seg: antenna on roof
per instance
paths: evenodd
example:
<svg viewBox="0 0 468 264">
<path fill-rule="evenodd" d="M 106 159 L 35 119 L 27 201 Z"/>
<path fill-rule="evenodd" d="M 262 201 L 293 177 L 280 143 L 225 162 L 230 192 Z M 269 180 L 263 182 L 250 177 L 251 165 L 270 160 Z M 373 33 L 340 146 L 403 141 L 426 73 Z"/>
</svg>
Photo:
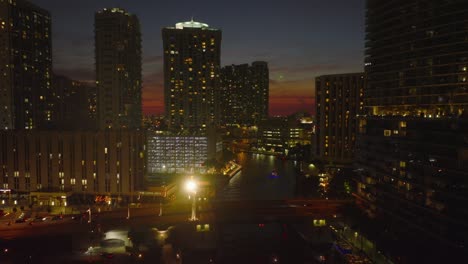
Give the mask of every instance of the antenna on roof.
<svg viewBox="0 0 468 264">
<path fill-rule="evenodd" d="M 193 18 L 193 14 L 191 17 L 191 22 L 194 22 Z"/>
</svg>

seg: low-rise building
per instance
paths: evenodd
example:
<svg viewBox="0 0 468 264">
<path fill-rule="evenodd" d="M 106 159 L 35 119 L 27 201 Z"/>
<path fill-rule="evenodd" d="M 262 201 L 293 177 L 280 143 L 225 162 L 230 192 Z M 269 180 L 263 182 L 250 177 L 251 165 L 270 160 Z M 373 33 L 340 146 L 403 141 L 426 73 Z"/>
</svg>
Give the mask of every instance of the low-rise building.
<svg viewBox="0 0 468 264">
<path fill-rule="evenodd" d="M 208 160 L 217 158 L 221 154 L 222 148 L 222 141 L 213 133 L 205 133 L 201 134 L 197 133 L 188 133 L 151 132 L 147 137 L 148 143 L 148 171 L 149 175 L 162 174 L 198 173 L 206 173 L 204 163 Z"/>
<path fill-rule="evenodd" d="M 293 116 L 289 117 L 275 117 L 263 120 L 259 123 L 258 130 L 258 140 L 256 146 L 253 150 L 257 150 L 280 154 L 288 154 L 289 150 L 296 147 L 298 145 L 310 145 L 311 141 L 310 125 L 302 123 Z"/>
<path fill-rule="evenodd" d="M 141 190 L 146 172 L 145 145 L 145 136 L 143 132 L 126 130 L 85 131 L 19 131 L 9 130 L 0 132 L 0 188 L 8 191 L 9 198 L 14 197 L 20 197 L 34 192 L 38 197 L 40 193 L 57 192 L 94 196 L 99 195 L 121 197 L 132 196 L 136 190 Z"/>
</svg>

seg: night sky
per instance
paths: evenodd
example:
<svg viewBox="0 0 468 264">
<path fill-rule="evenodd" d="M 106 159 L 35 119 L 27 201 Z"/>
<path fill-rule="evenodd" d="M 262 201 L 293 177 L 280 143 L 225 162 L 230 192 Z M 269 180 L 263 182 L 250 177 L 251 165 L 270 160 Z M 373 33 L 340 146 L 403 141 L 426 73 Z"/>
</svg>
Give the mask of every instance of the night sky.
<svg viewBox="0 0 468 264">
<path fill-rule="evenodd" d="M 159 0 L 134 0 L 130 1 L 92 0 L 67 1 L 61 0 L 30 0 L 50 12 L 52 17 L 54 71 L 77 80 L 95 82 L 94 57 L 94 13 L 104 8 L 119 7 L 137 15 L 140 21 L 142 33 L 143 61 L 143 111 L 148 114 L 163 114 L 163 76 L 161 27 L 172 26 L 177 22 L 187 21 L 191 18 L 222 30 L 221 65 L 249 63 L 256 60 L 264 60 L 269 63 L 270 75 L 270 115 L 286 115 L 302 110 L 314 113 L 314 79 L 317 75 L 363 71 L 364 33 L 364 0 L 330 0 L 326 1 L 312 0 L 234 0 L 227 1 L 215 0 L 179 1 Z"/>
</svg>

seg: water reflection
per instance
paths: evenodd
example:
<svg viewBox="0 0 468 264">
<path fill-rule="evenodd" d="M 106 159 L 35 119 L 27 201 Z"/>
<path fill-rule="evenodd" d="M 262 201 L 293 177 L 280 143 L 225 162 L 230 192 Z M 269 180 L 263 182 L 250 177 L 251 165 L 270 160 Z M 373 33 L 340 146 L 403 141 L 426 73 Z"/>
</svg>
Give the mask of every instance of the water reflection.
<svg viewBox="0 0 468 264">
<path fill-rule="evenodd" d="M 290 161 L 278 159 L 274 156 L 270 156 L 261 154 L 241 153 L 236 153 L 236 161 L 243 166 L 242 171 L 233 177 L 223 192 L 220 196 L 221 199 L 230 200 L 271 200 L 292 198 L 294 195 L 294 190 L 296 179 L 296 170 L 294 164 Z M 278 177 L 270 177 L 273 171 L 277 173 Z"/>
</svg>

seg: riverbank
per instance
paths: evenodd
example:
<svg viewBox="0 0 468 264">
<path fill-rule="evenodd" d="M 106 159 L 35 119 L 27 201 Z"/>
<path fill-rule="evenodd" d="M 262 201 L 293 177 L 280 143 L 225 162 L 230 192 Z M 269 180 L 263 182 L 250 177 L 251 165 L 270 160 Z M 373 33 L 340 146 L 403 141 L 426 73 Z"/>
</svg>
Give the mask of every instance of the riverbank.
<svg viewBox="0 0 468 264">
<path fill-rule="evenodd" d="M 228 179 L 232 178 L 233 176 L 242 170 L 242 166 L 233 161 L 229 161 L 227 165 L 226 166 L 226 170 L 225 168 L 222 173 L 225 177 L 226 175 Z"/>
</svg>

